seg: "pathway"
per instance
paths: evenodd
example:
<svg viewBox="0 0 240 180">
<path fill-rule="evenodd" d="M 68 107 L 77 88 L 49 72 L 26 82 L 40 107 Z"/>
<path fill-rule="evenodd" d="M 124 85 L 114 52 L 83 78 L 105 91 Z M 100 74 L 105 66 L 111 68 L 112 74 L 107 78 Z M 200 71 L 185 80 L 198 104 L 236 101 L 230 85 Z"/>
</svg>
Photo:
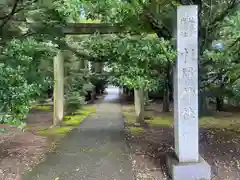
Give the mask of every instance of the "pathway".
<svg viewBox="0 0 240 180">
<path fill-rule="evenodd" d="M 118 89 L 114 88 L 108 88 L 108 95 L 106 95 L 102 103 L 97 106 L 97 113 L 84 121 L 79 128 L 71 132 L 62 142 L 55 152 L 48 155 L 46 161 L 39 165 L 30 172 L 24 175 L 23 180 L 101 180 L 132 180 L 133 178 L 132 165 L 129 156 L 123 132 L 124 127 L 120 107 L 118 103 Z"/>
</svg>

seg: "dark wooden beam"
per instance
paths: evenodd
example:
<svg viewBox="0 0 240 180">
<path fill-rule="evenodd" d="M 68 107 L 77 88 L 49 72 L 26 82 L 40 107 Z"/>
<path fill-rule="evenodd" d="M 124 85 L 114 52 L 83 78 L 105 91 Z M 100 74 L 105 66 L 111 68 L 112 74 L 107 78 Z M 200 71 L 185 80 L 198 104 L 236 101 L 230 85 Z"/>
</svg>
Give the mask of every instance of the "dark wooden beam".
<svg viewBox="0 0 240 180">
<path fill-rule="evenodd" d="M 46 24 L 38 23 L 29 23 L 24 21 L 26 20 L 14 20 L 17 22 L 24 22 L 30 26 L 30 29 L 33 28 L 35 33 L 39 32 L 40 33 L 45 34 L 49 34 L 49 31 L 53 31 L 51 32 L 57 31 L 65 35 L 82 35 L 98 33 L 103 34 L 122 33 L 129 33 L 134 35 L 139 34 L 140 34 L 140 32 L 144 32 L 147 30 L 141 30 L 139 32 L 135 32 L 131 30 L 125 26 L 121 24 L 99 23 L 68 23 L 65 25 L 57 25 L 53 27 L 51 26 L 48 27 Z M 47 28 L 47 32 L 46 30 Z"/>
<path fill-rule="evenodd" d="M 63 27 L 63 33 L 67 35 L 85 34 L 92 34 L 96 33 L 105 34 L 118 33 L 127 32 L 125 28 L 119 24 L 98 23 L 69 23 L 68 25 Z"/>
</svg>

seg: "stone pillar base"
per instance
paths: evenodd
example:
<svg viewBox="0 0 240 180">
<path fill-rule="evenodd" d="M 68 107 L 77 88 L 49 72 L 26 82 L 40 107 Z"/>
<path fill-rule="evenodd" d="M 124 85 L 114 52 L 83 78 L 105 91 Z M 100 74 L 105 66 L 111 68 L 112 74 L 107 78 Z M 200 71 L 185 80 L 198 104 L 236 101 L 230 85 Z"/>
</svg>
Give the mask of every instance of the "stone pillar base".
<svg viewBox="0 0 240 180">
<path fill-rule="evenodd" d="M 199 157 L 199 162 L 180 163 L 177 159 L 175 154 L 169 154 L 167 157 L 167 164 L 169 171 L 169 175 L 171 176 L 172 180 L 211 180 L 211 168 L 209 164 L 201 157 Z"/>
</svg>

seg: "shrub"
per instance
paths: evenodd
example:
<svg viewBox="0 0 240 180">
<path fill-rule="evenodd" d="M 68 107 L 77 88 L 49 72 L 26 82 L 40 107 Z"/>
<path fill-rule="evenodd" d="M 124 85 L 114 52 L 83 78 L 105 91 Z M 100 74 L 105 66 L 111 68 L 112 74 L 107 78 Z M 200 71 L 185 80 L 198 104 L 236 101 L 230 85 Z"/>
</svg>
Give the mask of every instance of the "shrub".
<svg viewBox="0 0 240 180">
<path fill-rule="evenodd" d="M 22 67 L 19 66 L 18 68 L 14 69 L 9 66 L 5 64 L 0 64 L 0 103 L 1 104 L 0 111 L 2 115 L 0 121 L 2 122 L 0 123 L 18 124 L 20 123 L 16 121 L 20 121 L 24 119 L 29 111 L 30 106 L 31 108 L 31 103 L 34 99 L 35 95 L 39 92 L 40 87 L 41 86 L 35 83 L 28 83 L 22 72 Z"/>
<path fill-rule="evenodd" d="M 78 92 L 74 91 L 75 92 L 70 92 L 65 95 L 66 105 L 67 111 L 70 112 L 68 111 L 72 112 L 77 109 L 79 109 L 85 102 L 85 100 L 84 96 L 80 96 L 82 95 Z"/>
</svg>

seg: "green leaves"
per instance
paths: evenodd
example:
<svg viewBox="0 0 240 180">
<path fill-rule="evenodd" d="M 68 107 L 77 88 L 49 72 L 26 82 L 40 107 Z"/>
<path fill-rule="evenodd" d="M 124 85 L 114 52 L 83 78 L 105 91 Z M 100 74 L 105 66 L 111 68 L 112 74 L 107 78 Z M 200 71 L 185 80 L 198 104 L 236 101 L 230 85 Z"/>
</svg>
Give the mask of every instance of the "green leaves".
<svg viewBox="0 0 240 180">
<path fill-rule="evenodd" d="M 12 122 L 17 120 L 21 120 L 26 117 L 25 116 L 29 109 L 28 109 L 31 98 L 31 96 L 34 90 L 34 85 L 32 84 L 28 84 L 21 71 L 21 67 L 14 69 L 10 67 L 7 65 L 1 64 L 0 69 L 0 82 L 1 86 L 0 91 L 1 96 L 0 97 L 0 103 L 2 104 L 0 112 L 5 114 L 4 115 L 1 120 L 3 122 Z"/>
<path fill-rule="evenodd" d="M 48 63 L 51 62 L 55 51 L 49 50 L 53 47 L 47 45 L 47 44 L 38 42 L 34 39 L 30 37 L 24 40 L 20 40 L 14 39 L 9 42 L 2 50 L 1 62 L 0 67 L 0 101 L 1 105 L 0 112 L 4 116 L 1 116 L 1 123 L 6 123 L 17 126 L 21 127 L 23 125 L 21 121 L 25 119 L 30 109 L 32 101 L 36 100 L 40 95 L 47 87 L 49 83 L 46 79 L 49 75 Z"/>
<path fill-rule="evenodd" d="M 97 61 L 106 61 L 111 68 L 110 74 L 115 77 L 110 78 L 111 83 L 117 84 L 121 86 L 126 86 L 132 88 L 138 88 L 143 87 L 147 90 L 156 90 L 158 87 L 159 78 L 160 74 L 165 72 L 161 70 L 168 65 L 173 63 L 176 55 L 176 53 L 171 47 L 169 42 L 162 39 L 153 38 L 148 36 L 127 36 L 119 37 L 115 35 L 107 36 L 103 36 L 97 35 L 90 38 L 84 43 L 84 47 L 89 50 L 88 51 L 91 56 L 94 56 Z"/>
<path fill-rule="evenodd" d="M 0 101 L 1 105 L 0 110 L 0 114 L 3 114 L 0 119 L 1 123 L 6 123 L 19 126 L 22 125 L 21 121 L 26 118 L 27 115 L 31 106 L 31 102 L 35 100 L 46 91 L 47 88 L 51 86 L 52 80 L 52 61 L 56 51 L 56 45 L 50 40 L 54 40 L 58 41 L 62 36 L 62 32 L 54 26 L 58 25 L 63 25 L 70 22 L 79 22 L 80 16 L 79 10 L 81 6 L 81 0 L 60 0 L 52 1 L 48 4 L 49 1 L 41 0 L 41 2 L 22 0 L 24 1 L 16 1 L 16 12 L 15 12 L 13 3 L 0 4 L 0 32 L 1 44 L 0 49 L 1 53 L 0 60 Z M 80 77 L 78 73 L 71 83 L 76 85 L 71 85 L 71 97 L 77 101 L 80 101 L 84 94 L 82 91 L 82 85 L 83 73 Z M 75 98 L 76 92 L 80 92 L 81 98 Z M 13 10 L 14 10 L 14 15 L 8 14 Z"/>
</svg>

